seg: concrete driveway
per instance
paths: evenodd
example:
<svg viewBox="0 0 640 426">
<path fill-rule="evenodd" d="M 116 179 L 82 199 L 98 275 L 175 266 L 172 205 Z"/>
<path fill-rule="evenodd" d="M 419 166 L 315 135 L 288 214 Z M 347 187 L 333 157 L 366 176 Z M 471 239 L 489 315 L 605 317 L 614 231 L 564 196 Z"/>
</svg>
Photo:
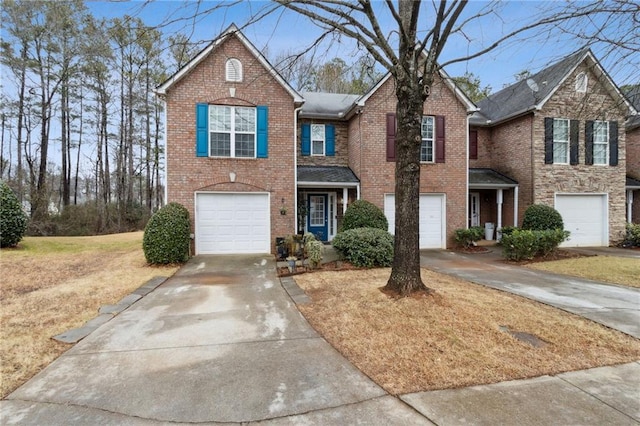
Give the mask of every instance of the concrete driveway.
<svg viewBox="0 0 640 426">
<path fill-rule="evenodd" d="M 488 253 L 468 254 L 438 250 L 425 250 L 421 252 L 421 262 L 423 266 L 470 281 L 530 298 L 585 317 L 640 339 L 640 289 L 623 286 L 605 284 L 589 280 L 544 272 L 508 264 L 502 261 L 500 249 L 493 246 Z M 601 254 L 617 255 L 616 251 L 608 251 L 603 248 L 596 251 Z M 634 258 L 637 251 L 630 251 Z"/>
<path fill-rule="evenodd" d="M 76 345 L 1 403 L 1 424 L 144 424 L 209 422 L 219 424 L 264 421 L 268 424 L 342 424 L 359 422 L 373 424 L 431 424 L 401 400 L 390 396 L 347 361 L 313 330 L 300 314 L 275 275 L 275 264 L 272 257 L 240 256 L 194 257 L 172 278 Z"/>
</svg>

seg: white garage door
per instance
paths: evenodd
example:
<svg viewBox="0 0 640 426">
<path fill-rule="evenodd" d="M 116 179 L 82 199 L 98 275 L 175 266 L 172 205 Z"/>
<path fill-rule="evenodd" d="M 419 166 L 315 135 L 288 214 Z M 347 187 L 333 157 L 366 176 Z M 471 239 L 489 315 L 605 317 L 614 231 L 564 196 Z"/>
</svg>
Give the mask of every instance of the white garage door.
<svg viewBox="0 0 640 426">
<path fill-rule="evenodd" d="M 560 246 L 565 247 L 608 246 L 608 233 L 607 196 L 603 194 L 557 194 L 555 201 L 555 207 L 561 215 L 563 219 L 565 230 L 570 231 L 570 239 Z"/>
<path fill-rule="evenodd" d="M 434 248 L 446 248 L 445 227 L 444 219 L 445 217 L 445 210 L 444 195 L 440 194 L 421 194 L 419 211 L 420 217 L 419 221 L 420 231 L 419 245 L 421 249 Z M 395 229 L 395 196 L 392 194 L 385 195 L 384 211 L 389 223 L 389 232 L 393 234 Z"/>
<path fill-rule="evenodd" d="M 265 193 L 196 193 L 196 233 L 195 238 L 196 254 L 270 253 L 270 234 L 269 195 Z"/>
</svg>

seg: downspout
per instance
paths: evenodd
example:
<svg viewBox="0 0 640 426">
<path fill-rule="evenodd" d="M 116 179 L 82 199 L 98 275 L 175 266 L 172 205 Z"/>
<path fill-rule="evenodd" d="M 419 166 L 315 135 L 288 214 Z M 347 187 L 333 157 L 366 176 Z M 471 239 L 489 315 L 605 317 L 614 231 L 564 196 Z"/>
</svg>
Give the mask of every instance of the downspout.
<svg viewBox="0 0 640 426">
<path fill-rule="evenodd" d="M 302 106 L 294 109 L 294 118 L 293 157 L 293 162 L 294 166 L 293 170 L 294 192 L 294 228 L 292 233 L 294 236 L 297 232 L 298 212 L 298 202 L 297 179 L 297 117 L 299 112 L 302 108 Z"/>
<path fill-rule="evenodd" d="M 164 132 L 164 160 L 165 164 L 164 173 L 164 199 L 163 201 L 165 206 L 168 202 L 168 183 L 167 179 L 168 173 L 168 136 L 167 113 L 167 106 L 166 97 L 162 96 L 159 96 L 163 103 L 163 110 Z"/>
<path fill-rule="evenodd" d="M 466 160 L 465 193 L 465 209 L 466 215 L 465 220 L 465 224 L 464 228 L 467 229 L 469 228 L 469 220 L 470 216 L 469 205 L 469 169 L 470 165 L 469 154 L 470 154 L 469 139 L 470 132 L 469 127 L 469 119 L 470 115 L 468 111 L 466 118 L 466 148 L 465 152 Z M 445 234 L 446 236 L 446 229 Z"/>
</svg>

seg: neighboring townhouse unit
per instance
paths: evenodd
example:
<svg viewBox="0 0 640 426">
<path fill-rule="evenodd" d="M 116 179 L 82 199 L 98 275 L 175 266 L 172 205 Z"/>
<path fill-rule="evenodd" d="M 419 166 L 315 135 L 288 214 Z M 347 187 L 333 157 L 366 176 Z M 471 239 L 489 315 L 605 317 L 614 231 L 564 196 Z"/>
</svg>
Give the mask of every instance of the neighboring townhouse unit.
<svg viewBox="0 0 640 426">
<path fill-rule="evenodd" d="M 627 159 L 624 126 L 627 117 L 636 112 L 601 66 L 589 49 L 577 52 L 525 80 L 505 88 L 478 103 L 480 111 L 471 118 L 471 132 L 477 132 L 477 158 L 470 159 L 470 167 L 490 168 L 518 184 L 516 217 L 511 217 L 509 208 L 504 213 L 517 224 L 525 209 L 534 202 L 553 206 L 561 213 L 567 230 L 572 234 L 564 246 L 601 246 L 621 240 L 624 234 L 626 197 L 625 191 Z M 483 220 L 491 219 L 491 214 L 484 216 L 481 211 L 486 207 L 491 211 L 494 198 L 480 190 L 480 214 Z"/>
<path fill-rule="evenodd" d="M 626 179 L 627 201 L 627 222 L 640 224 L 640 113 L 630 117 L 626 124 L 626 141 L 627 175 Z M 636 110 L 636 112 L 640 111 L 640 85 L 637 85 L 625 94 Z"/>
</svg>

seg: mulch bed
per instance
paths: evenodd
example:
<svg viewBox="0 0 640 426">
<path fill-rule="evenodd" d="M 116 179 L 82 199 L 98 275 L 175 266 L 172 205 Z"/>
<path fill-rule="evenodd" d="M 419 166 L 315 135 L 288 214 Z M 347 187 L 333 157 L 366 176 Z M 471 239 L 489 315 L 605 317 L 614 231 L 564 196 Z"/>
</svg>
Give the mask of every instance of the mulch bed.
<svg viewBox="0 0 640 426">
<path fill-rule="evenodd" d="M 311 272 L 330 271 L 356 270 L 361 269 L 365 269 L 357 267 L 350 263 L 346 261 L 342 261 L 338 260 L 322 264 L 316 268 L 313 268 L 305 266 L 298 266 L 294 272 L 289 271 L 288 267 L 277 267 L 277 273 L 278 277 L 285 277 L 298 275 Z"/>
</svg>

